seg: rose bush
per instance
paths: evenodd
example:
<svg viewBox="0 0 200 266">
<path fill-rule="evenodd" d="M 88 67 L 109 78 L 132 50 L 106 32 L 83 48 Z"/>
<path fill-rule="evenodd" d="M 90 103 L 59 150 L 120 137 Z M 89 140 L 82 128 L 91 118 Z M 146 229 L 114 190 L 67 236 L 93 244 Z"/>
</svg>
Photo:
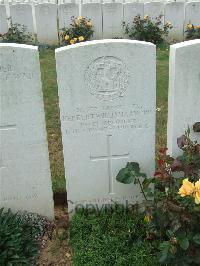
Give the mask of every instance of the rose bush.
<svg viewBox="0 0 200 266">
<path fill-rule="evenodd" d="M 64 45 L 69 45 L 82 42 L 85 41 L 90 40 L 94 32 L 93 27 L 91 20 L 81 16 L 77 18 L 72 17 L 72 22 L 69 28 L 63 28 L 61 33 L 62 43 Z"/>
<path fill-rule="evenodd" d="M 200 37 L 200 25 L 198 26 L 196 26 L 194 25 L 190 23 L 188 24 L 187 25 L 185 33 L 186 31 L 186 38 L 187 40 L 192 39 L 199 39 Z"/>
<path fill-rule="evenodd" d="M 157 17 L 155 21 L 151 19 L 151 17 L 147 15 L 145 15 L 143 19 L 139 14 L 138 16 L 134 17 L 132 25 L 124 23 L 123 21 L 123 26 L 125 30 L 125 34 L 128 35 L 129 38 L 138 40 L 143 41 L 151 42 L 157 45 L 163 44 L 168 34 L 170 29 L 172 28 L 172 23 L 168 22 L 163 25 L 162 24 L 162 16 Z"/>
<path fill-rule="evenodd" d="M 190 130 L 188 129 L 177 141 L 179 147 L 182 151 L 182 155 L 175 158 L 173 158 L 167 154 L 167 149 L 163 148 L 159 150 L 157 158 L 157 170 L 152 178 L 147 179 L 144 173 L 140 173 L 139 164 L 135 163 L 128 163 L 126 168 L 121 169 L 117 177 L 117 181 L 124 183 L 130 183 L 132 182 L 139 183 L 144 197 L 145 210 L 144 215 L 144 221 L 147 226 L 146 238 L 153 243 L 158 251 L 159 257 L 159 263 L 167 265 L 200 265 L 200 144 L 190 139 Z M 152 183 L 154 186 L 154 190 L 152 190 Z M 129 168 L 132 164 L 132 169 Z M 141 180 L 143 177 L 143 183 Z"/>
</svg>

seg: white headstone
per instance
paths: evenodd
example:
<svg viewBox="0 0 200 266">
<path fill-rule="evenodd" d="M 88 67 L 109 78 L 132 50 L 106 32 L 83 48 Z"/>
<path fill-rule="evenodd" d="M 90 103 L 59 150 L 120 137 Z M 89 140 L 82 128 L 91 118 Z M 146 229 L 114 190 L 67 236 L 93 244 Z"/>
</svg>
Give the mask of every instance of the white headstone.
<svg viewBox="0 0 200 266">
<path fill-rule="evenodd" d="M 182 2 L 170 2 L 172 3 L 167 3 L 165 6 L 165 13 L 164 20 L 165 18 L 165 23 L 170 22 L 174 28 L 170 29 L 168 37 L 169 42 L 181 41 L 183 40 L 184 32 L 184 3 Z"/>
<path fill-rule="evenodd" d="M 0 5 L 0 33 L 6 33 L 8 30 L 8 26 L 6 18 L 6 7 L 4 5 Z"/>
<path fill-rule="evenodd" d="M 121 184 L 115 178 L 118 172 L 127 162 L 136 161 L 141 164 L 141 170 L 152 176 L 154 168 L 155 126 L 156 93 L 155 70 L 156 50 L 154 45 L 149 43 L 127 40 L 102 40 L 88 42 L 57 49 L 56 54 L 57 75 L 63 140 L 69 210 L 70 214 L 78 204 L 95 204 L 101 206 L 112 201 L 134 203 L 141 202 L 142 196 L 138 186 Z"/>
<path fill-rule="evenodd" d="M 70 25 L 72 22 L 72 17 L 74 17 L 74 18 L 79 16 L 79 5 L 76 3 L 68 3 L 64 4 L 58 5 L 58 11 L 59 25 L 59 29 L 61 29 L 65 27 L 70 27 Z"/>
<path fill-rule="evenodd" d="M 82 4 L 89 3 L 101 3 L 103 1 L 101 0 L 82 0 Z"/>
<path fill-rule="evenodd" d="M 106 39 L 118 37 L 118 38 L 122 38 L 124 34 L 123 31 L 123 25 L 122 27 L 123 19 L 123 5 L 120 3 L 105 3 L 102 5 L 103 15 L 103 38 Z"/>
<path fill-rule="evenodd" d="M 15 4 L 10 6 L 10 12 L 12 23 L 15 24 L 15 23 L 23 25 L 26 27 L 27 27 L 27 32 L 31 33 L 33 36 L 34 32 L 33 23 L 32 8 L 30 4 Z"/>
<path fill-rule="evenodd" d="M 102 4 L 98 3 L 90 3 L 86 4 L 83 4 L 82 7 L 82 12 L 81 12 L 83 17 L 88 17 L 86 18 L 91 19 L 93 25 L 94 31 L 92 40 L 93 39 L 102 39 Z"/>
<path fill-rule="evenodd" d="M 191 23 L 195 25 L 195 26 L 199 26 L 200 24 L 200 1 L 198 2 L 192 2 L 186 3 L 185 8 L 185 24 Z"/>
<path fill-rule="evenodd" d="M 177 146 L 177 138 L 184 134 L 185 130 L 187 130 L 188 126 L 192 129 L 195 122 L 200 122 L 200 40 L 195 40 L 176 44 L 171 46 L 170 51 L 169 93 L 168 106 L 168 143 L 169 153 L 175 156 L 179 155 L 180 151 Z M 197 140 L 200 141 L 200 133 L 196 133 L 192 132 L 192 136 Z"/>
<path fill-rule="evenodd" d="M 25 210 L 53 218 L 53 202 L 50 175 L 50 170 L 44 112 L 41 81 L 40 76 L 39 56 L 37 47 L 24 45 L 12 44 L 0 44 L 0 93 L 1 97 L 0 114 L 0 207 L 10 208 L 14 211 L 21 210 Z"/>
<path fill-rule="evenodd" d="M 124 6 L 124 19 L 125 23 L 130 23 L 128 24 L 132 25 L 132 23 L 135 17 L 139 15 L 143 18 L 144 14 L 144 4 L 142 3 L 126 3 L 122 6 Z"/>
<path fill-rule="evenodd" d="M 54 45 L 58 44 L 58 39 L 57 20 L 57 6 L 56 4 L 48 3 L 43 3 L 45 4 L 41 4 L 35 5 L 36 29 L 37 27 L 37 39 L 39 43 Z"/>
<path fill-rule="evenodd" d="M 148 3 L 144 3 L 144 15 L 146 15 L 150 16 L 152 20 L 154 20 L 161 15 L 162 15 L 162 22 L 164 22 L 164 16 L 163 18 L 164 12 L 164 3 L 162 2 L 146 2 Z"/>
</svg>

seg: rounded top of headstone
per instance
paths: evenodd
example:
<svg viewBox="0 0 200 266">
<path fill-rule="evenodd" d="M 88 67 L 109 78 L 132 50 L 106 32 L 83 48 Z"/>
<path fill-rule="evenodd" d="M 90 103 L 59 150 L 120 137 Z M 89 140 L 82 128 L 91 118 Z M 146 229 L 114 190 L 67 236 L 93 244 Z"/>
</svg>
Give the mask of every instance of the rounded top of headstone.
<svg viewBox="0 0 200 266">
<path fill-rule="evenodd" d="M 200 44 L 200 39 L 194 39 L 196 40 L 183 41 L 185 42 L 178 43 L 170 46 L 170 48 L 177 49 L 177 48 L 186 47 L 191 45 Z"/>
<path fill-rule="evenodd" d="M 64 47 L 58 48 L 55 50 L 55 54 L 56 53 L 62 52 L 69 49 L 74 49 L 80 47 L 88 46 L 92 46 L 102 44 L 112 44 L 116 43 L 121 44 L 134 44 L 141 45 L 152 46 L 156 47 L 153 43 L 142 41 L 133 40 L 123 39 L 104 39 L 102 40 L 98 40 L 90 41 L 79 43 L 73 45 L 69 45 Z"/>
<path fill-rule="evenodd" d="M 0 43 L 0 47 L 16 48 L 30 49 L 34 50 L 38 50 L 38 47 L 36 46 L 23 44 L 11 43 Z"/>
</svg>

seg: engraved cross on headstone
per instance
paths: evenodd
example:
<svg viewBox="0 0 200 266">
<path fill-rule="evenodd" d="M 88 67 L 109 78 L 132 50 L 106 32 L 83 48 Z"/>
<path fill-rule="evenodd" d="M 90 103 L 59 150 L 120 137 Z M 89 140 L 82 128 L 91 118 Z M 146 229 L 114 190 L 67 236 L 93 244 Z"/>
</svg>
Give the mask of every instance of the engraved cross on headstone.
<svg viewBox="0 0 200 266">
<path fill-rule="evenodd" d="M 0 138 L 2 142 L 1 136 L 2 132 L 1 134 L 2 131 L 15 130 L 16 129 L 16 125 L 6 125 L 4 126 L 0 126 Z M 3 159 L 2 150 L 0 147 L 0 170 L 6 167 L 4 165 L 3 163 Z"/>
<path fill-rule="evenodd" d="M 119 154 L 112 154 L 111 139 L 112 135 L 107 135 L 107 155 L 97 156 L 90 156 L 90 159 L 93 161 L 103 161 L 107 160 L 108 162 L 108 166 L 109 184 L 109 194 L 114 194 L 113 183 L 113 176 L 112 161 L 118 159 L 118 160 L 120 159 L 129 158 L 129 153 Z"/>
</svg>

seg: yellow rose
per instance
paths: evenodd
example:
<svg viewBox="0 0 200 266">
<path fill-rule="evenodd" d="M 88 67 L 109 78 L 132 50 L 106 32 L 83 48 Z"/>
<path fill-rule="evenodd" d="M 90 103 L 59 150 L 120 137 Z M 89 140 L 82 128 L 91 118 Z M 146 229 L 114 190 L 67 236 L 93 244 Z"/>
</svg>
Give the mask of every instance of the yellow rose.
<svg viewBox="0 0 200 266">
<path fill-rule="evenodd" d="M 146 20 L 150 17 L 147 15 L 146 15 L 144 16 L 144 20 Z"/>
<path fill-rule="evenodd" d="M 182 195 L 180 196 L 183 197 L 188 196 L 192 194 L 193 194 L 194 190 L 194 184 L 187 180 L 189 179 L 187 178 L 183 180 L 183 183 L 180 189 L 179 190 L 178 194 Z"/>
<path fill-rule="evenodd" d="M 89 27 L 92 27 L 92 22 L 91 21 L 87 21 L 86 25 Z"/>
<path fill-rule="evenodd" d="M 148 214 L 149 215 L 145 215 L 144 220 L 144 222 L 148 223 L 152 221 L 151 220 L 154 218 L 152 216 Z"/>
<path fill-rule="evenodd" d="M 171 22 L 166 22 L 167 27 L 168 26 L 171 26 L 172 25 Z"/>
<path fill-rule="evenodd" d="M 75 43 L 77 40 L 77 38 L 74 38 Z"/>
<path fill-rule="evenodd" d="M 84 38 L 85 37 L 81 36 L 78 38 L 80 42 L 84 40 Z"/>
<path fill-rule="evenodd" d="M 195 201 L 196 204 L 200 204 L 200 180 L 196 182 L 195 183 L 195 191 L 194 195 Z"/>
<path fill-rule="evenodd" d="M 76 26 L 79 26 L 80 24 L 78 19 L 74 19 L 76 20 L 74 22 Z"/>
<path fill-rule="evenodd" d="M 69 40 L 69 35 L 66 35 L 64 38 L 66 41 Z"/>
<path fill-rule="evenodd" d="M 74 44 L 76 42 L 73 40 L 74 39 L 70 40 L 70 44 Z"/>
<path fill-rule="evenodd" d="M 190 29 L 192 29 L 193 25 L 191 24 L 187 24 L 187 28 Z"/>
<path fill-rule="evenodd" d="M 78 20 L 82 20 L 83 18 L 84 17 L 80 16 L 79 15 Z"/>
</svg>

